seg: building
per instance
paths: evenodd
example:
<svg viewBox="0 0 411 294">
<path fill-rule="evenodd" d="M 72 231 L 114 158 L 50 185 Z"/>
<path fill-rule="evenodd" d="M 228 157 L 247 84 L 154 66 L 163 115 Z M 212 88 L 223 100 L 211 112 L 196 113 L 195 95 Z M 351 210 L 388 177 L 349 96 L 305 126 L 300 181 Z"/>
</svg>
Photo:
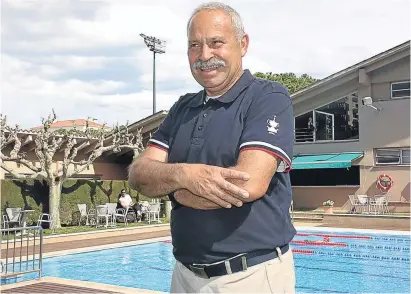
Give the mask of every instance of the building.
<svg viewBox="0 0 411 294">
<path fill-rule="evenodd" d="M 103 125 L 90 120 L 80 119 L 76 119 L 74 120 L 70 120 L 56 121 L 50 125 L 50 129 L 53 130 L 57 130 L 61 129 L 70 130 L 75 128 L 79 130 L 83 130 L 85 129 L 87 124 L 88 124 L 89 129 L 102 129 Z M 40 130 L 44 128 L 44 126 L 37 126 L 32 128 L 32 130 Z M 106 126 L 103 128 L 107 130 L 111 129 L 110 127 Z"/>
<path fill-rule="evenodd" d="M 313 209 L 322 206 L 322 202 L 330 199 L 334 201 L 336 206 L 348 211 L 351 208 L 348 195 L 353 194 L 363 194 L 371 196 L 382 194 L 376 185 L 377 178 L 384 173 L 392 178 L 394 184 L 387 194 L 391 195 L 390 204 L 397 211 L 409 211 L 410 199 L 410 42 L 406 42 L 332 75 L 303 90 L 292 95 L 295 118 L 295 144 L 292 177 L 294 203 L 296 208 Z"/>
<path fill-rule="evenodd" d="M 134 154 L 132 150 L 124 148 L 118 152 L 110 151 L 104 153 L 98 158 L 86 169 L 80 173 L 73 176 L 73 178 L 107 180 L 124 180 L 127 176 L 126 170 L 133 158 Z M 38 169 L 41 166 L 35 153 L 36 146 L 35 141 L 42 127 L 37 127 L 27 130 L 20 130 L 17 134 L 20 146 L 20 151 L 26 154 L 25 159 Z M 129 126 L 129 131 L 134 133 L 137 129 L 142 131 L 144 144 L 146 144 L 150 135 L 150 131 L 157 128 L 166 115 L 165 110 L 136 122 Z M 79 135 L 75 135 L 75 146 L 77 150 L 76 162 L 88 158 L 98 142 L 98 139 L 90 139 L 84 136 Z M 51 125 L 51 129 L 58 130 L 63 129 L 68 130 L 72 130 L 74 121 L 78 130 L 82 130 L 86 125 L 86 120 L 68 120 L 66 121 L 58 121 Z M 4 161 L 3 164 L 10 170 L 16 173 L 24 175 L 29 175 L 34 172 L 23 164 L 19 164 L 13 161 Z M 54 170 L 60 167 L 64 157 L 65 141 L 54 153 L 53 160 L 55 164 Z M 2 152 L 8 156 L 14 147 L 15 139 L 2 143 Z M 0 179 L 12 179 L 13 176 L 2 168 L 0 168 Z M 99 129 L 104 125 L 89 121 L 89 129 Z M 69 171 L 79 166 L 70 164 Z M 109 132 L 111 128 L 105 127 Z M 106 142 L 106 146 L 111 142 Z M 107 140 L 110 141 L 110 136 Z"/>
</svg>

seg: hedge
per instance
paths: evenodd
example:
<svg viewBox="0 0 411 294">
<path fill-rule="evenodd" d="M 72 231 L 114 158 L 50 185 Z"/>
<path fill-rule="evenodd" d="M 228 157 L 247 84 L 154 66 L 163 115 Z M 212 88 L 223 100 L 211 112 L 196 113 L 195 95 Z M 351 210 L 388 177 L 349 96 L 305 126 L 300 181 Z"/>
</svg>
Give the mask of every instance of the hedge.
<svg viewBox="0 0 411 294">
<path fill-rule="evenodd" d="M 96 205 L 108 203 L 115 203 L 120 192 L 123 188 L 127 190 L 130 195 L 135 202 L 139 201 L 150 200 L 128 186 L 127 181 L 118 181 L 112 180 L 108 181 L 96 180 L 72 179 L 74 180 L 67 180 L 63 185 L 60 206 L 60 219 L 62 225 L 72 225 L 76 223 L 78 219 L 78 209 L 77 204 L 87 204 L 88 208 Z M 41 213 L 48 213 L 48 208 L 49 204 L 48 197 L 49 192 L 47 183 L 45 181 L 31 180 L 1 180 L 1 214 L 5 213 L 5 209 L 9 207 L 29 207 L 36 211 L 28 214 L 28 224 L 35 224 Z"/>
</svg>

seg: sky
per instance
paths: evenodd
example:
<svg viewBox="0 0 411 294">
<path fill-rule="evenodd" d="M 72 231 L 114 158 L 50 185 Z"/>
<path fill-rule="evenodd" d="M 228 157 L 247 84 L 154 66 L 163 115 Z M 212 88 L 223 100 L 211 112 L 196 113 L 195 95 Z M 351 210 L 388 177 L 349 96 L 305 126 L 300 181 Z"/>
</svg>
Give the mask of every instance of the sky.
<svg viewBox="0 0 411 294">
<path fill-rule="evenodd" d="M 167 42 L 166 53 L 156 56 L 157 111 L 169 109 L 178 98 L 188 92 L 196 92 L 201 89 L 192 76 L 188 65 L 186 25 L 191 12 L 204 1 L 188 0 L 1 0 L 1 113 L 7 116 L 9 124 L 19 124 L 23 129 L 41 125 L 41 117 L 46 117 L 54 109 L 59 120 L 84 119 L 90 117 L 108 125 L 132 123 L 152 114 L 152 54 L 145 45 L 140 33 L 159 38 Z M 226 0 L 226 4 L 232 5 L 242 16 L 246 33 L 250 36 L 249 50 L 243 61 L 244 67 L 252 72 L 293 72 L 297 74 L 307 73 L 316 78 L 322 78 L 406 41 L 410 39 L 410 0 L 401 0 Z"/>
</svg>

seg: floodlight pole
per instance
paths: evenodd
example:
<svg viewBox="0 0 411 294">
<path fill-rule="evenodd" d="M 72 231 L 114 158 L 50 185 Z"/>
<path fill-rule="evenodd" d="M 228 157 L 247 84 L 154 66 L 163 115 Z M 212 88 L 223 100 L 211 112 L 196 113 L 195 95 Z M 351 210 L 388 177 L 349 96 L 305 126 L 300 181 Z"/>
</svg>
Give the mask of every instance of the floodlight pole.
<svg viewBox="0 0 411 294">
<path fill-rule="evenodd" d="M 157 113 L 156 112 L 156 71 L 155 73 L 156 66 L 155 61 L 156 63 L 156 53 L 153 49 L 153 114 Z"/>
<path fill-rule="evenodd" d="M 157 113 L 156 112 L 156 62 L 156 53 L 161 54 L 165 53 L 165 51 L 166 41 L 161 40 L 157 38 L 151 36 L 147 36 L 143 34 L 140 34 L 149 50 L 153 52 L 153 114 Z"/>
</svg>

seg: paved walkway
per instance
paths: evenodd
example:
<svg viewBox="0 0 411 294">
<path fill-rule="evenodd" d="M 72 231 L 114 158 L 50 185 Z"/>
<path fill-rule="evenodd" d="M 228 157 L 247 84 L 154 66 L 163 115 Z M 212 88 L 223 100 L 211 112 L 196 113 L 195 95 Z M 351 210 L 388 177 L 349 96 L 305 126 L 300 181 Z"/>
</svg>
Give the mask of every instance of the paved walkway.
<svg viewBox="0 0 411 294">
<path fill-rule="evenodd" d="M 163 292 L 119 286 L 85 281 L 64 279 L 52 277 L 45 277 L 40 280 L 35 280 L 20 282 L 16 284 L 9 284 L 0 286 L 1 293 L 74 293 L 117 293 L 125 294 L 148 293 L 159 294 Z"/>
</svg>

